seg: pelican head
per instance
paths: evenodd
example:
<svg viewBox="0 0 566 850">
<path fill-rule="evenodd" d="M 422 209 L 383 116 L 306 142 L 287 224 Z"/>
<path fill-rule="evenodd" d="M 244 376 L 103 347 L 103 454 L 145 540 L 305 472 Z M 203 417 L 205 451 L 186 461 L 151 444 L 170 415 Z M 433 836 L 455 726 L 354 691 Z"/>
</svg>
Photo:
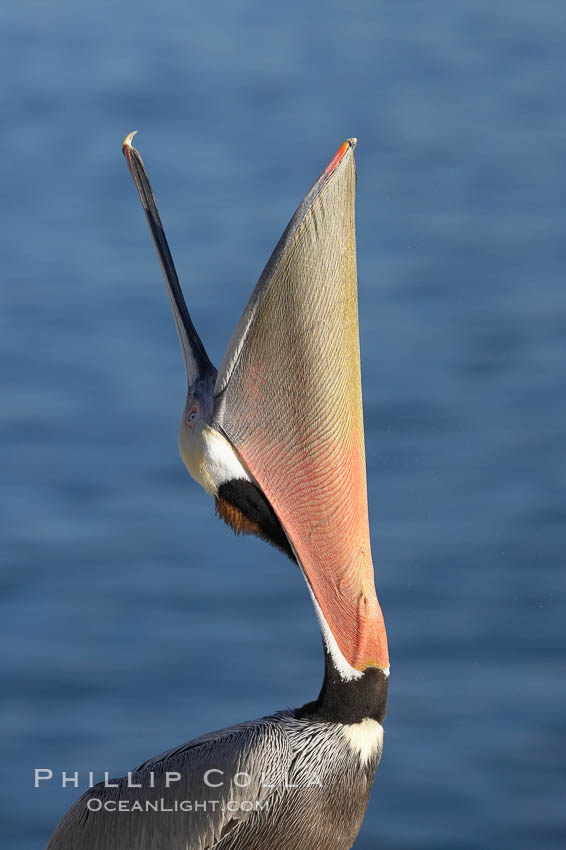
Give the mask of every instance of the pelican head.
<svg viewBox="0 0 566 850">
<path fill-rule="evenodd" d="M 360 679 L 370 669 L 387 676 L 389 663 L 385 627 L 375 591 L 368 522 L 358 323 L 354 210 L 356 176 L 353 139 L 346 140 L 315 182 L 295 212 L 260 277 L 229 344 L 219 371 L 213 366 L 196 331 L 185 302 L 144 165 L 129 136 L 124 140 L 123 150 L 146 215 L 164 275 L 187 372 L 188 392 L 179 435 L 180 454 L 190 474 L 215 498 L 218 514 L 238 532 L 259 534 L 295 560 L 304 574 L 320 623 L 327 652 L 342 680 Z"/>
<path fill-rule="evenodd" d="M 143 207 L 161 266 L 172 309 L 187 376 L 187 394 L 179 431 L 179 445 L 181 456 L 191 476 L 201 484 L 208 493 L 217 496 L 217 488 L 207 464 L 207 443 L 215 437 L 210 431 L 214 402 L 214 389 L 217 373 L 195 328 L 186 304 L 148 177 L 140 153 L 131 145 L 137 130 L 125 136 L 122 148 Z"/>
</svg>

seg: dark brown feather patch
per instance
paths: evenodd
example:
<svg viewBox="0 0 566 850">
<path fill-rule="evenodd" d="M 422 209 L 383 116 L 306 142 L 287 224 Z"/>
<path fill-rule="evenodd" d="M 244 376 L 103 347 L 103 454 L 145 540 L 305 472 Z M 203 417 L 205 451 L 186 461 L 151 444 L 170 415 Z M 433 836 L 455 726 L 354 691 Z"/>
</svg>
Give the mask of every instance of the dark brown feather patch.
<svg viewBox="0 0 566 850">
<path fill-rule="evenodd" d="M 295 561 L 294 555 L 281 524 L 263 493 L 253 482 L 240 479 L 234 479 L 223 483 L 219 488 L 215 501 L 217 515 L 231 527 L 236 534 L 251 534 L 259 537 L 283 551 L 291 560 Z"/>
<path fill-rule="evenodd" d="M 241 510 L 222 498 L 216 498 L 215 501 L 217 514 L 226 524 L 230 526 L 236 535 L 243 534 L 253 534 L 263 539 L 267 539 L 265 534 L 262 531 L 258 523 L 252 521 L 244 515 Z"/>
</svg>

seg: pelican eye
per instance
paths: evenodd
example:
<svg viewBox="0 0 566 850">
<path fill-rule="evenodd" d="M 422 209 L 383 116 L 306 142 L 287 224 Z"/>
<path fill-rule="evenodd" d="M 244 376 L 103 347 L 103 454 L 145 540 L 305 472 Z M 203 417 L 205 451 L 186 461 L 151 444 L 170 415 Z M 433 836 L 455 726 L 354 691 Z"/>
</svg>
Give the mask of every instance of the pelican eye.
<svg viewBox="0 0 566 850">
<path fill-rule="evenodd" d="M 186 421 L 188 425 L 192 425 L 196 422 L 197 416 L 197 412 L 195 408 L 193 408 L 187 413 L 186 420 Z"/>
</svg>

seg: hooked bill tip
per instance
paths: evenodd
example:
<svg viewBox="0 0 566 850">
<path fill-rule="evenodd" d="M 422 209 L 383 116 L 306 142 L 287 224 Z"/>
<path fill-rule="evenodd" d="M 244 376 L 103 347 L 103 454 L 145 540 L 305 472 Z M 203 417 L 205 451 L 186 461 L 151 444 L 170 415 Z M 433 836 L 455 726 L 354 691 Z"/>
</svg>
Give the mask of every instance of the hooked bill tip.
<svg viewBox="0 0 566 850">
<path fill-rule="evenodd" d="M 122 143 L 122 149 L 130 148 L 133 138 L 138 132 L 139 131 L 135 130 L 126 135 Z"/>
</svg>

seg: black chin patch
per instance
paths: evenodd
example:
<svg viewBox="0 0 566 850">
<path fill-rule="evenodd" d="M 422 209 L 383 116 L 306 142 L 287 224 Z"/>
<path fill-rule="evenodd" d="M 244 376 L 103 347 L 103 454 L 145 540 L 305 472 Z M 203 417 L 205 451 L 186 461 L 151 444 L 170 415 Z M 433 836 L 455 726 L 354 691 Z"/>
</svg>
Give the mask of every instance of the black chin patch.
<svg viewBox="0 0 566 850">
<path fill-rule="evenodd" d="M 294 555 L 280 522 L 267 499 L 260 489 L 253 482 L 242 479 L 233 479 L 220 485 L 216 500 L 217 512 L 233 529 L 237 533 L 244 533 L 255 534 L 281 550 L 292 560 L 296 563 Z"/>
</svg>

